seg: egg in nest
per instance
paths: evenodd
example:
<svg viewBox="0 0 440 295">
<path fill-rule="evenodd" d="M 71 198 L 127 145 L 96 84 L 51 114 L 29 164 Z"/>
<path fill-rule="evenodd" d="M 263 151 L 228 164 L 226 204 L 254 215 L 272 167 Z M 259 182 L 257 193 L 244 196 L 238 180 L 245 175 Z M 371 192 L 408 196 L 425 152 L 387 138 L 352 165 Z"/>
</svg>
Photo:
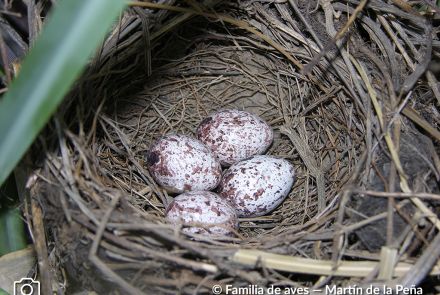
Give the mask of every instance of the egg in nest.
<svg viewBox="0 0 440 295">
<path fill-rule="evenodd" d="M 261 118 L 249 112 L 235 109 L 224 109 L 212 113 L 203 120 L 198 127 L 196 133 L 196 137 L 201 141 L 219 158 L 220 162 L 223 166 L 229 166 L 241 160 L 254 155 L 258 155 L 264 153 L 271 144 L 273 140 L 273 131 L 269 124 Z"/>
<path fill-rule="evenodd" d="M 203 143 L 192 137 L 181 134 L 169 134 L 158 139 L 152 146 L 147 154 L 147 165 L 150 172 L 153 177 L 158 184 L 170 192 L 179 193 L 187 191 L 206 190 L 211 190 L 217 187 L 221 179 L 222 175 L 221 166 L 218 160 L 208 148 Z"/>
<path fill-rule="evenodd" d="M 179 221 L 186 223 L 196 223 L 203 224 L 204 228 L 200 227 L 188 227 L 183 229 L 183 231 L 196 234 L 211 235 L 230 235 L 233 233 L 227 227 L 237 230 L 239 226 L 237 214 L 235 208 L 227 201 L 223 199 L 216 193 L 204 191 L 192 191 L 180 195 L 173 199 L 166 209 L 165 217 L 170 220 Z"/>
<path fill-rule="evenodd" d="M 241 161 L 231 166 L 224 174 L 218 192 L 221 197 L 229 201 L 236 209 L 239 217 L 256 217 L 264 215 L 274 210 L 286 197 L 290 191 L 294 182 L 295 170 L 292 164 L 286 160 L 272 156 L 259 155 Z"/>
</svg>

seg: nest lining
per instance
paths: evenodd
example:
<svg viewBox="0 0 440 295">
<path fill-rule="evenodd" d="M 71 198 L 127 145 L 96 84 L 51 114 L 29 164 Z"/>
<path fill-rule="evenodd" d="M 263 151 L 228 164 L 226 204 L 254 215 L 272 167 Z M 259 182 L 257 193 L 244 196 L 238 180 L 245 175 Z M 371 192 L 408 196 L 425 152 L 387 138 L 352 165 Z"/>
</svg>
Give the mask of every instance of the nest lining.
<svg viewBox="0 0 440 295">
<path fill-rule="evenodd" d="M 355 229 L 357 221 L 339 219 L 346 203 L 338 207 L 339 198 L 347 188 L 359 184 L 361 188 L 368 182 L 369 169 L 363 164 L 367 157 L 374 164 L 374 159 L 367 156 L 372 134 L 380 138 L 379 120 L 373 111 L 365 112 L 371 105 L 360 78 L 345 66 L 346 59 L 336 58 L 337 49 L 328 54 L 337 60 L 324 59 L 313 68 L 312 79 L 295 69 L 282 54 L 259 38 L 236 27 L 198 17 L 182 22 L 179 14 L 136 7 L 126 13 L 72 93 L 69 101 L 61 109 L 59 138 L 48 137 L 47 142 L 59 146 L 59 151 L 48 152 L 42 172 L 38 195 L 47 213 L 46 220 L 54 235 L 61 266 L 70 265 L 83 273 L 82 284 L 102 291 L 107 287 L 97 269 L 127 293 L 173 292 L 178 289 L 181 293 L 208 292 L 213 285 L 230 283 L 239 286 L 251 283 L 263 286 L 270 284 L 311 287 L 320 285 L 318 277 L 278 272 L 261 266 L 249 273 L 249 266 L 228 260 L 237 249 L 261 250 L 291 256 L 330 260 L 343 251 L 334 244 L 336 220 Z M 193 135 L 198 125 L 207 114 L 223 108 L 235 108 L 247 110 L 265 119 L 275 131 L 274 142 L 266 153 L 290 160 L 296 167 L 296 181 L 286 200 L 273 212 L 265 216 L 240 220 L 240 230 L 235 237 L 203 237 L 181 232 L 163 218 L 164 210 L 171 197 L 159 188 L 147 171 L 144 161 L 146 152 L 154 141 L 165 134 L 174 132 Z M 263 4 L 255 3 L 236 8 L 223 4 L 217 11 L 227 8 L 228 13 L 253 25 L 303 63 L 311 61 L 310 48 L 318 46 L 307 33 L 294 31 L 299 20 L 293 20 L 289 4 Z M 381 41 L 384 37 L 364 14 L 362 24 L 368 33 L 371 51 L 389 58 L 391 65 L 389 73 L 397 87 L 406 81 L 395 76 L 387 42 Z M 370 73 L 371 83 L 378 93 L 384 94 L 384 77 L 367 55 L 360 55 L 357 60 Z M 352 236 L 338 247 L 351 248 L 338 258 L 367 260 L 379 256 L 360 254 L 361 242 Z M 349 36 L 340 42 L 349 47 L 366 38 L 353 28 Z M 351 284 L 349 280 L 336 278 L 326 283 Z M 325 22 L 324 12 L 319 9 L 315 13 L 321 16 L 312 22 Z M 294 32 L 308 40 L 302 43 L 292 38 Z M 150 29 L 147 33 L 134 25 L 137 21 Z M 379 140 L 373 148 L 388 151 Z M 166 34 L 158 35 L 163 27 L 170 29 Z M 63 232 L 68 229 L 76 234 L 69 236 Z M 180 22 L 178 26 L 170 26 L 174 21 Z M 75 107 L 75 100 L 83 107 Z M 191 241 L 196 236 L 201 242 Z"/>
</svg>

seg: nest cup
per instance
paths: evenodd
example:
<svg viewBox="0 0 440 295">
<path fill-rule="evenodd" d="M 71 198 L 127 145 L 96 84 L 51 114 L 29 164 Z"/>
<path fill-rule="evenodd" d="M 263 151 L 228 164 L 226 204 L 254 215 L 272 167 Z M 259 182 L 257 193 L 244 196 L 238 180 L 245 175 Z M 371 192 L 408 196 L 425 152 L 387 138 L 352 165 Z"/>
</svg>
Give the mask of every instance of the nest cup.
<svg viewBox="0 0 440 295">
<path fill-rule="evenodd" d="M 213 286 L 244 286 L 253 285 L 264 288 L 274 285 L 310 288 L 316 285 L 320 275 L 308 272 L 293 275 L 285 270 L 274 271 L 258 261 L 248 264 L 233 259 L 236 250 L 261 251 L 311 259 L 330 260 L 340 245 L 333 249 L 334 224 L 338 214 L 337 197 L 347 183 L 356 183 L 358 175 L 364 170 L 366 131 L 363 108 L 370 105 L 363 101 L 358 102 L 339 79 L 337 74 L 349 79 L 351 74 L 340 58 L 335 58 L 333 67 L 323 58 L 308 76 L 303 74 L 286 55 L 290 56 L 300 64 L 307 64 L 312 58 L 305 45 L 290 36 L 294 30 L 292 26 L 299 21 L 293 14 L 288 3 L 262 5 L 257 2 L 239 5 L 212 1 L 202 13 L 178 12 L 164 9 L 133 7 L 124 13 L 61 108 L 55 120 L 60 124 L 49 124 L 44 141 L 35 143 L 46 149 L 46 155 L 35 193 L 45 210 L 45 222 L 55 245 L 52 251 L 60 259 L 53 263 L 52 271 L 57 279 L 68 277 L 72 285 L 79 283 L 100 293 L 116 289 L 126 294 L 167 294 L 179 291 L 183 294 L 210 293 Z M 158 186 L 149 174 L 146 163 L 146 153 L 154 141 L 167 133 L 180 133 L 193 136 L 199 124 L 209 113 L 226 108 L 234 108 L 252 112 L 267 121 L 274 130 L 274 141 L 265 154 L 286 159 L 296 167 L 296 180 L 286 200 L 272 212 L 262 217 L 240 219 L 240 230 L 233 236 L 202 236 L 184 232 L 164 218 L 165 207 L 174 198 Z M 336 25 L 339 30 L 346 22 L 347 17 L 343 14 Z M 362 38 L 361 33 L 352 29 L 351 38 Z M 376 67 L 364 57 L 360 62 L 372 68 Z M 289 28 L 291 32 L 276 31 L 274 27 Z M 256 27 L 260 36 L 243 25 Z M 347 279 L 336 279 L 332 282 L 347 284 Z M 330 38 L 321 31 L 320 35 L 326 43 Z M 229 15 L 214 14 L 207 8 Z M 322 18 L 325 13 L 321 10 L 315 13 Z M 201 225 L 184 223 L 184 227 Z M 195 7 L 182 7 L 196 12 Z"/>
</svg>

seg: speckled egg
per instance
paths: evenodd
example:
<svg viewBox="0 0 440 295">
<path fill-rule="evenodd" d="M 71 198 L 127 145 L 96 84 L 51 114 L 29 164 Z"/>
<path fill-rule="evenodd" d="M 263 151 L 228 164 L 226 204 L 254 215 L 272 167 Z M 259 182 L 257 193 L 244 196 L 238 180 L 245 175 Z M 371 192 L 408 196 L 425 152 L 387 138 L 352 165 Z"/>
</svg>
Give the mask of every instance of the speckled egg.
<svg viewBox="0 0 440 295">
<path fill-rule="evenodd" d="M 198 127 L 196 133 L 196 137 L 209 147 L 214 154 L 219 158 L 221 164 L 225 166 L 229 166 L 241 160 L 254 155 L 258 155 L 264 153 L 271 144 L 273 140 L 273 131 L 266 121 L 255 115 L 249 112 L 233 109 L 225 109 L 213 113 L 204 119 Z"/>
<path fill-rule="evenodd" d="M 170 134 L 159 138 L 152 146 L 148 152 L 147 157 L 147 165 L 151 174 L 158 184 L 170 192 L 180 193 L 185 191 L 206 190 L 211 190 L 217 187 L 221 179 L 222 175 L 221 166 L 218 160 L 208 148 L 198 140 L 190 136 L 179 134 Z"/>
<path fill-rule="evenodd" d="M 283 159 L 270 156 L 259 155 L 246 159 L 231 166 L 224 174 L 218 190 L 221 197 L 229 201 L 236 209 L 239 217 L 256 217 L 264 215 L 274 210 L 286 197 L 290 191 L 294 182 L 295 170 L 292 164 Z"/>
<path fill-rule="evenodd" d="M 209 235 L 230 235 L 231 231 L 226 228 L 219 226 L 215 226 L 209 227 L 209 225 L 215 224 L 219 224 L 238 230 L 238 218 L 235 208 L 227 201 L 223 199 L 216 193 L 204 191 L 191 191 L 177 196 L 167 207 L 165 217 L 170 220 L 177 220 L 186 223 L 200 223 L 207 227 L 206 228 L 196 227 L 191 227 L 185 228 L 182 230 L 191 233 Z"/>
</svg>

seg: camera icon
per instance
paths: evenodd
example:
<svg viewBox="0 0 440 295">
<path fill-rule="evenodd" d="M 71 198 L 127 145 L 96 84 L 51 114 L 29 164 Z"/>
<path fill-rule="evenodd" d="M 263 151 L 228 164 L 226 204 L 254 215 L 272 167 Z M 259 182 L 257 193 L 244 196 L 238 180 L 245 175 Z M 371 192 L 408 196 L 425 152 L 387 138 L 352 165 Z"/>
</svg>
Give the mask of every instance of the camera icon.
<svg viewBox="0 0 440 295">
<path fill-rule="evenodd" d="M 13 295 L 40 295 L 40 283 L 39 281 L 35 281 L 31 278 L 23 278 L 19 281 L 15 281 L 14 284 L 14 291 Z"/>
</svg>

